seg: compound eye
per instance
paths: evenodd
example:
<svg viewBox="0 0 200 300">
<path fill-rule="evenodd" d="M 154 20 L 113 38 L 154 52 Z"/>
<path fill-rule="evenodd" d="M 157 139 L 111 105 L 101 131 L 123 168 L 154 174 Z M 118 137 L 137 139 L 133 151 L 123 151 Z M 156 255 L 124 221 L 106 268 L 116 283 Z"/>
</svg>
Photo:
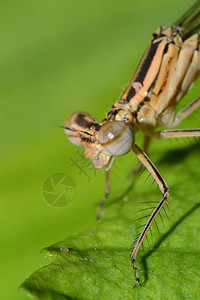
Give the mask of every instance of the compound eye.
<svg viewBox="0 0 200 300">
<path fill-rule="evenodd" d="M 104 124 L 101 128 L 99 132 L 99 143 L 102 145 L 106 152 L 107 152 L 111 155 L 116 156 L 120 156 L 125 154 L 129 152 L 131 149 L 135 141 L 134 134 L 131 128 L 127 123 L 120 121 L 112 121 Z"/>
</svg>

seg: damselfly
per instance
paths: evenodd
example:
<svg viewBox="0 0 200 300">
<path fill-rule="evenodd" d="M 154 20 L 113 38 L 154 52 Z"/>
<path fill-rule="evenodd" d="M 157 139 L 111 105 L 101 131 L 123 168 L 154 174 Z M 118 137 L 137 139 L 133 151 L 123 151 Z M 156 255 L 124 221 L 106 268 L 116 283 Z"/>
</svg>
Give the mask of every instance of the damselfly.
<svg viewBox="0 0 200 300">
<path fill-rule="evenodd" d="M 160 139 L 165 138 L 196 137 L 200 137 L 200 128 L 196 129 L 168 129 L 176 126 L 196 109 L 200 106 L 200 96 L 187 105 L 187 106 L 175 114 L 174 109 L 176 105 L 190 89 L 200 72 L 200 0 L 198 0 L 179 20 L 169 27 L 163 26 L 159 27 L 153 35 L 152 39 L 126 89 L 120 98 L 112 106 L 106 117 L 102 122 L 98 122 L 94 117 L 84 112 L 77 112 L 68 117 L 65 124 L 65 132 L 72 143 L 85 148 L 85 156 L 90 159 L 95 168 L 101 168 L 105 167 L 106 175 L 106 185 L 105 194 L 96 217 L 99 218 L 104 204 L 110 192 L 110 175 L 112 163 L 114 158 L 125 154 L 132 150 L 136 155 L 140 161 L 148 170 L 156 181 L 162 194 L 162 198 L 153 211 L 148 220 L 135 244 L 131 257 L 136 279 L 136 284 L 140 282 L 138 271 L 135 260 L 141 245 L 152 224 L 166 202 L 169 195 L 169 189 L 167 184 L 163 177 L 150 159 L 146 154 L 149 142 L 153 138 Z M 135 142 L 135 133 L 140 129 L 145 135 L 145 141 L 143 151 Z M 156 131 L 156 126 L 162 126 L 167 129 L 160 131 Z"/>
</svg>

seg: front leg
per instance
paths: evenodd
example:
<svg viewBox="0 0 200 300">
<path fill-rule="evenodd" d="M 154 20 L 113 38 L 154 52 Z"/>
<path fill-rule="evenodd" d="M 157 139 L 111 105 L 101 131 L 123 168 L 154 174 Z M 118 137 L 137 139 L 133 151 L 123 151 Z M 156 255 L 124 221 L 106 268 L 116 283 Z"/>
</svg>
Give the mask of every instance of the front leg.
<svg viewBox="0 0 200 300">
<path fill-rule="evenodd" d="M 114 160 L 114 156 L 111 156 L 108 163 L 107 167 L 105 171 L 106 171 L 106 176 L 105 193 L 103 199 L 102 197 L 101 203 L 98 210 L 96 217 L 97 220 L 99 220 L 105 203 L 110 193 L 110 178 L 111 168 Z"/>
<path fill-rule="evenodd" d="M 144 239 L 147 234 L 147 233 L 154 221 L 156 217 L 159 213 L 166 202 L 166 201 L 169 196 L 169 189 L 164 179 L 156 167 L 146 154 L 136 145 L 135 144 L 132 150 L 133 150 L 141 162 L 148 170 L 154 178 L 156 181 L 161 191 L 163 196 L 161 200 L 156 207 L 152 213 L 145 226 L 137 241 L 135 246 L 131 255 L 131 259 L 133 264 L 133 268 L 135 272 L 136 282 L 135 286 L 139 283 L 140 285 L 140 280 L 137 267 L 135 262 L 137 254 Z"/>
<path fill-rule="evenodd" d="M 99 220 L 105 203 L 110 193 L 110 173 L 111 169 L 110 169 L 106 171 L 106 181 L 105 192 L 104 196 L 101 201 L 101 203 L 98 210 L 96 217 L 97 220 Z"/>
</svg>

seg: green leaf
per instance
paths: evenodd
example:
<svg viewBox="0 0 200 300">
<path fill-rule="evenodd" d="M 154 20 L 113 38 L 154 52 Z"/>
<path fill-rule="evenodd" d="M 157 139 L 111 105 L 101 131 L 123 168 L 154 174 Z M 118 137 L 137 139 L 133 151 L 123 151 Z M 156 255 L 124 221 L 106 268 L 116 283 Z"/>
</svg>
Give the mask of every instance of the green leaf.
<svg viewBox="0 0 200 300">
<path fill-rule="evenodd" d="M 51 263 L 41 268 L 34 273 L 23 283 L 22 287 L 38 299 L 161 299 L 184 299 L 188 298 L 197 299 L 199 294 L 200 261 L 199 257 L 200 245 L 200 201 L 199 192 L 200 188 L 199 173 L 199 144 L 190 144 L 186 141 L 180 145 L 163 141 L 155 144 L 153 154 L 154 160 L 168 182 L 171 192 L 169 200 L 170 211 L 165 207 L 166 212 L 169 216 L 169 220 L 162 214 L 165 226 L 164 228 L 161 219 L 157 216 L 157 223 L 160 233 L 157 232 L 156 226 L 153 226 L 153 240 L 148 233 L 149 244 L 145 240 L 144 247 L 140 249 L 137 259 L 137 264 L 143 287 L 138 286 L 133 289 L 135 279 L 130 258 L 131 244 L 136 236 L 140 231 L 135 228 L 145 223 L 146 218 L 134 222 L 136 218 L 147 215 L 152 211 L 151 207 L 156 205 L 151 202 L 161 200 L 161 192 L 151 185 L 151 180 L 144 185 L 144 181 L 148 174 L 137 176 L 127 182 L 127 189 L 122 192 L 120 196 L 113 198 L 112 194 L 105 206 L 100 220 L 85 232 L 67 238 L 44 249 L 44 253 L 51 258 Z M 144 207 L 149 209 L 143 211 Z"/>
</svg>

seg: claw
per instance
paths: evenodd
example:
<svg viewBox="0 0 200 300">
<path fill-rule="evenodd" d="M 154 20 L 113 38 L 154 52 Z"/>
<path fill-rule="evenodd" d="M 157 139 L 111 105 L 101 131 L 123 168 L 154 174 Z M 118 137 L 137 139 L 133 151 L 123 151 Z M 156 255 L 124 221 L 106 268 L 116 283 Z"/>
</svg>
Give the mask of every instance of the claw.
<svg viewBox="0 0 200 300">
<path fill-rule="evenodd" d="M 132 287 L 135 288 L 136 287 L 138 283 L 139 283 L 139 284 L 142 288 L 142 284 L 141 284 L 139 276 L 137 267 L 135 261 L 135 259 L 132 259 L 133 267 L 134 272 L 135 270 L 135 275 L 136 281 L 135 285 Z"/>
<path fill-rule="evenodd" d="M 139 278 L 137 278 L 136 281 L 135 285 L 132 287 L 135 288 L 136 287 L 138 283 L 139 283 L 139 284 L 142 288 L 142 285 Z"/>
</svg>

